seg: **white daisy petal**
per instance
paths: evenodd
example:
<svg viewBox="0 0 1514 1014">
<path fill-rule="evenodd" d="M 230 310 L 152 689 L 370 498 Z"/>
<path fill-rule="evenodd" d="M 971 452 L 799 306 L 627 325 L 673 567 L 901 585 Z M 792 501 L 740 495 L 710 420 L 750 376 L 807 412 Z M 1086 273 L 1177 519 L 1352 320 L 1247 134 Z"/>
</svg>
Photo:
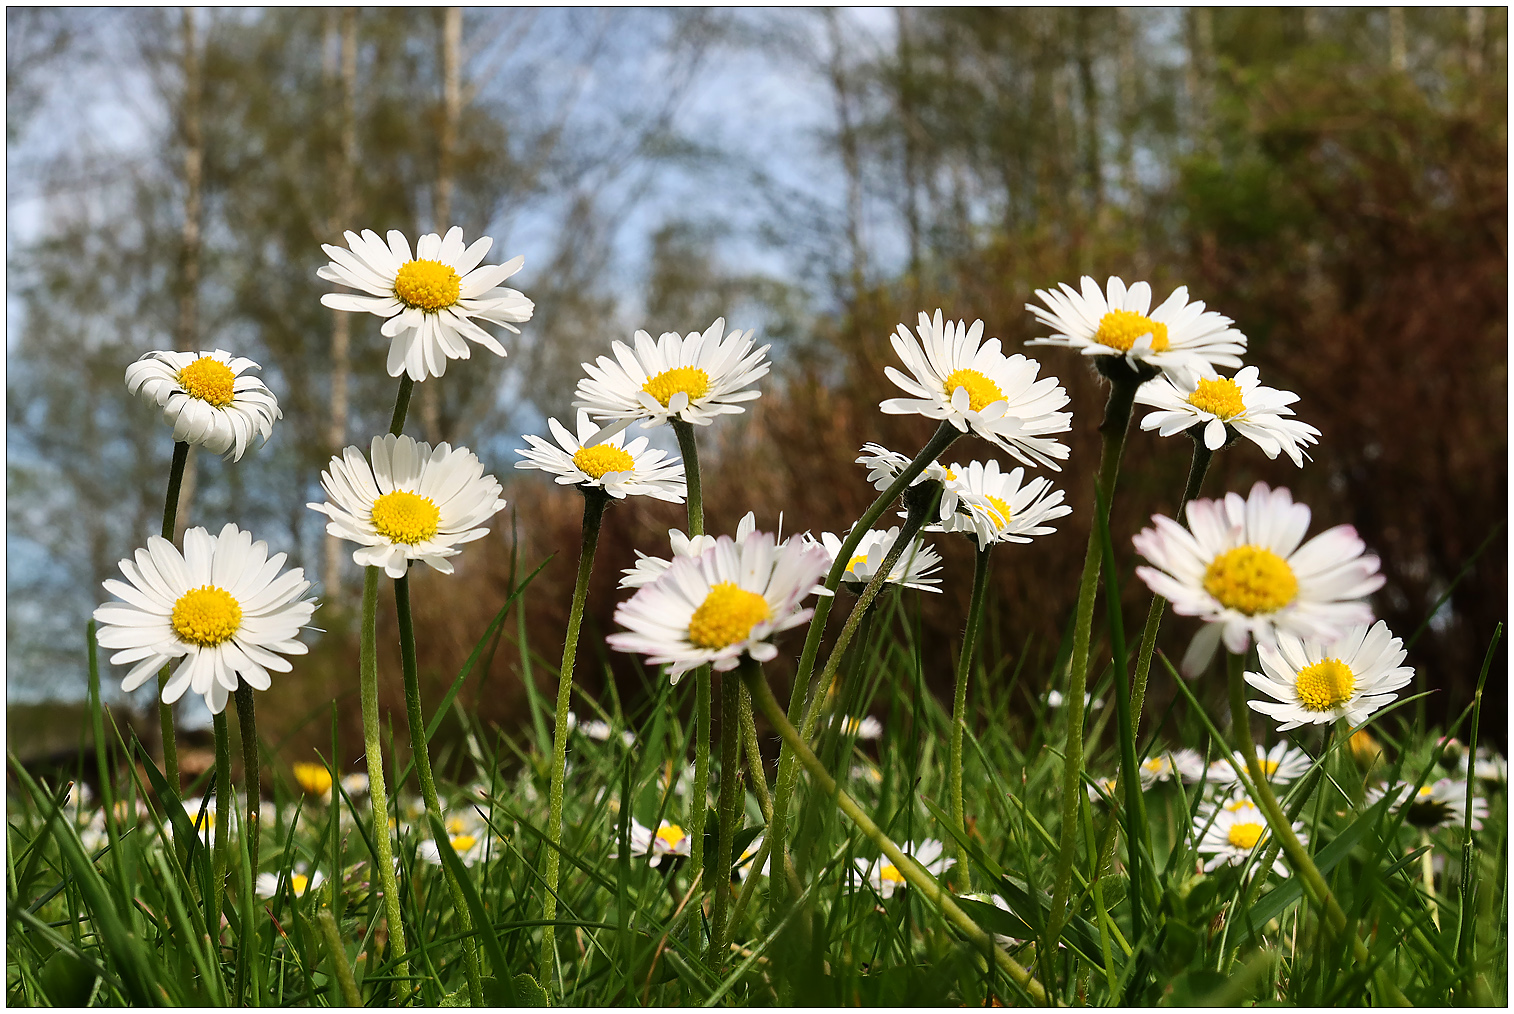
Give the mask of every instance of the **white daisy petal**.
<svg viewBox="0 0 1514 1014">
<path fill-rule="evenodd" d="M 165 421 L 173 428 L 173 440 L 191 443 L 232 460 L 240 460 L 256 435 L 266 442 L 281 411 L 272 392 L 256 377 L 242 374 L 245 370 L 259 368 L 252 361 L 218 349 L 210 352 L 190 353 L 155 351 L 147 353 L 127 367 L 124 379 L 129 392 L 162 407 Z"/>
<path fill-rule="evenodd" d="M 682 458 L 670 457 L 662 449 L 650 449 L 646 438 L 640 437 L 625 446 L 623 431 L 595 444 L 592 439 L 597 429 L 586 410 L 580 409 L 577 418 L 578 439 L 555 419 L 548 420 L 556 445 L 534 435 L 525 435 L 529 447 L 516 451 L 526 460 L 515 463 L 517 468 L 547 471 L 557 476 L 557 483 L 599 489 L 618 499 L 631 495 L 645 495 L 669 502 L 681 503 L 687 495 Z"/>
</svg>

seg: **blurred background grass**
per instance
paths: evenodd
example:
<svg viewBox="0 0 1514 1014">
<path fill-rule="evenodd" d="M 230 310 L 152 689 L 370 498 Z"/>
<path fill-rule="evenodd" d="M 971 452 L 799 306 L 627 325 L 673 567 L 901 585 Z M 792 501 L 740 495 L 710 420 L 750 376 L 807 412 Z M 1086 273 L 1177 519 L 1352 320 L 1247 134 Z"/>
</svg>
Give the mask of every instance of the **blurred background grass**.
<svg viewBox="0 0 1514 1014">
<path fill-rule="evenodd" d="M 879 415 L 890 331 L 923 308 L 985 322 L 1011 351 L 1037 333 L 1023 305 L 1037 289 L 1087 273 L 1150 279 L 1159 297 L 1178 284 L 1239 323 L 1266 383 L 1299 392 L 1298 414 L 1324 435 L 1302 471 L 1242 447 L 1218 458 L 1205 493 L 1284 483 L 1316 512 L 1312 529 L 1355 523 L 1389 576 L 1373 607 L 1403 636 L 1413 631 L 1486 543 L 1414 648 L 1431 723 L 1468 703 L 1483 650 L 1507 607 L 1507 20 L 1504 8 L 643 11 L 442 9 L 78 10 L 7 10 L 7 538 L 9 747 L 32 760 L 76 750 L 85 682 L 84 624 L 117 560 L 157 530 L 171 441 L 155 412 L 125 394 L 123 368 L 149 348 L 228 348 L 257 360 L 286 413 L 270 442 L 234 466 L 197 454 L 179 517 L 214 528 L 233 519 L 308 570 L 323 595 L 312 653 L 258 701 L 263 735 L 291 758 L 330 741 L 329 702 L 338 701 L 343 742 L 357 747 L 355 568 L 306 507 L 331 452 L 381 430 L 394 397 L 376 321 L 321 308 L 320 246 L 350 227 L 424 232 L 454 223 L 497 239 L 492 257 L 528 256 L 517 282 L 538 307 L 505 361 L 481 354 L 421 387 L 410 432 L 473 446 L 505 484 L 511 508 L 450 576 L 416 575 L 422 678 L 434 705 L 519 575 L 553 554 L 491 661 L 459 698 L 484 723 L 510 730 L 526 720 L 523 646 L 556 664 L 580 528 L 578 494 L 512 468 L 520 433 L 567 414 L 580 365 L 636 329 L 702 329 L 718 314 L 771 342 L 775 368 L 753 410 L 706 433 L 708 530 L 728 533 L 749 508 L 766 528 L 840 530 L 872 494 L 852 458 L 865 439 L 912 451 L 928 434 L 922 420 Z M 1060 534 L 1008 553 L 995 572 L 988 645 L 1050 654 L 1071 607 L 1087 521 L 1100 385 L 1074 356 L 1043 349 L 1036 355 L 1074 396 L 1069 518 Z M 634 699 L 643 684 L 602 645 L 633 548 L 660 555 L 681 508 L 626 502 L 610 510 L 589 602 L 580 684 L 594 696 L 613 678 Z M 1111 529 L 1124 545 L 1151 512 L 1172 510 L 1189 460 L 1183 440 L 1132 439 Z M 942 687 L 971 582 L 968 547 L 945 540 L 948 582 L 922 613 L 927 679 Z M 381 679 L 389 708 L 402 705 L 392 608 L 380 611 Z M 1483 735 L 1504 741 L 1505 681 L 1489 682 Z M 1179 618 L 1163 633 L 1165 650 L 1179 652 L 1193 628 Z M 1127 606 L 1138 610 L 1146 591 L 1127 580 Z"/>
</svg>

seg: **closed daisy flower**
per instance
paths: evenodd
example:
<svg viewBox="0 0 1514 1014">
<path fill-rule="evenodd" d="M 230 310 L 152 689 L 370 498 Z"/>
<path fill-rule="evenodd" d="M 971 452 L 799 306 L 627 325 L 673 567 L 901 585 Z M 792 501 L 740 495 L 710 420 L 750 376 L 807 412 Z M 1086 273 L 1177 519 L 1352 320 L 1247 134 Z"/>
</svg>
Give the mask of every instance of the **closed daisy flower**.
<svg viewBox="0 0 1514 1014">
<path fill-rule="evenodd" d="M 1260 643 L 1258 649 L 1263 673 L 1246 672 L 1245 681 L 1273 699 L 1248 701 L 1252 709 L 1278 720 L 1280 732 L 1307 724 L 1328 724 L 1344 719 L 1352 728 L 1361 725 L 1371 714 L 1397 698 L 1395 692 L 1411 682 L 1414 669 L 1401 665 L 1407 655 L 1399 638 L 1393 636 L 1382 620 L 1370 627 L 1359 625 L 1334 640 L 1304 639 L 1279 631 L 1275 646 Z"/>
<path fill-rule="evenodd" d="M 887 583 L 924 591 L 940 592 L 940 578 L 936 576 L 942 562 L 939 554 L 917 537 L 902 553 L 886 579 Z M 899 537 L 900 529 L 896 526 L 886 530 L 868 530 L 862 537 L 847 564 L 841 580 L 859 592 L 876 574 Z M 823 547 L 832 565 L 844 542 L 844 538 L 825 531 L 818 542 L 805 536 L 809 544 Z"/>
<path fill-rule="evenodd" d="M 1040 477 L 1024 483 L 1025 468 L 1017 467 L 1005 474 L 996 460 L 985 463 L 975 461 L 966 466 L 953 463 L 948 470 L 952 478 L 947 485 L 956 500 L 952 510 L 947 509 L 947 496 L 942 497 L 941 521 L 926 530 L 973 534 L 981 548 L 998 543 L 1030 543 L 1032 537 L 1056 532 L 1046 523 L 1071 513 L 1072 508 L 1064 504 L 1064 493 L 1052 487 L 1050 480 Z"/>
<path fill-rule="evenodd" d="M 284 655 L 306 654 L 308 648 L 296 638 L 317 607 L 314 598 L 301 598 L 310 586 L 300 567 L 280 573 L 287 554 L 268 555 L 268 544 L 228 523 L 216 537 L 200 526 L 185 532 L 183 555 L 168 541 L 157 536 L 118 565 L 127 581 L 105 580 L 104 589 L 122 601 L 103 604 L 94 611 L 100 647 L 114 650 L 112 664 L 133 666 L 121 683 L 127 693 L 146 683 L 164 665 L 183 659 L 161 692 L 164 703 L 174 703 L 188 690 L 203 695 L 211 714 L 219 714 L 241 681 L 256 690 L 266 690 L 271 682 L 269 671 L 288 672 L 293 668 Z"/>
<path fill-rule="evenodd" d="M 645 555 L 636 549 L 637 561 L 634 567 L 623 570 L 619 588 L 639 588 L 654 581 L 666 571 L 672 560 Z M 672 557 L 697 557 L 715 545 L 716 537 L 711 535 L 689 536 L 680 530 L 670 529 L 669 534 Z M 737 542 L 742 542 L 756 529 L 755 512 L 749 511 L 738 524 L 735 537 Z"/>
<path fill-rule="evenodd" d="M 1265 751 L 1258 747 L 1258 763 L 1270 784 L 1284 785 L 1299 778 L 1313 766 L 1313 760 L 1304 751 L 1284 741 Z M 1209 765 L 1208 780 L 1210 784 L 1220 787 L 1232 786 L 1238 782 L 1238 770 L 1249 778 L 1249 769 L 1243 755 L 1237 751 L 1232 758 L 1219 758 Z"/>
<path fill-rule="evenodd" d="M 879 406 L 885 414 L 917 414 L 950 422 L 956 429 L 986 438 L 1023 462 L 1061 470 L 1056 460 L 1068 457 L 1068 447 L 1049 436 L 1071 429 L 1071 413 L 1059 411 L 1070 399 L 1055 378 L 1036 379 L 1041 364 L 1020 354 L 1004 356 L 998 338 L 982 342 L 983 322 L 945 322 L 939 309 L 933 318 L 922 312 L 919 316 L 916 339 L 902 323 L 890 340 L 912 377 L 890 366 L 884 370 L 889 379 L 911 397 L 884 400 Z"/>
<path fill-rule="evenodd" d="M 556 474 L 556 483 L 598 488 L 620 500 L 628 495 L 646 495 L 669 502 L 681 503 L 687 494 L 682 459 L 669 457 L 665 450 L 648 448 L 648 437 L 640 436 L 624 445 L 624 433 L 616 434 L 598 443 L 591 442 L 599 430 L 586 411 L 579 410 L 576 437 L 555 419 L 549 419 L 549 426 L 557 446 L 535 435 L 526 435 L 524 439 L 532 446 L 516 451 L 526 459 L 515 464 L 517 468 L 542 470 Z"/>
<path fill-rule="evenodd" d="M 359 566 L 382 567 L 390 578 L 403 578 L 411 561 L 423 561 L 441 573 L 453 573 L 450 557 L 460 554 L 459 546 L 486 536 L 488 529 L 479 526 L 505 506 L 499 481 L 486 474 L 479 459 L 466 448 L 442 443 L 437 446 L 393 434 L 372 438 L 370 466 L 356 446 L 348 446 L 341 457 L 334 456 L 320 478 L 329 502 L 306 504 L 331 518 L 326 530 L 331 536 L 359 544 L 352 557 Z"/>
<path fill-rule="evenodd" d="M 1467 783 L 1460 778 L 1442 778 L 1431 784 L 1419 786 L 1400 781 L 1386 786 L 1369 789 L 1365 797 L 1365 805 L 1371 806 L 1386 796 L 1393 798 L 1392 808 L 1403 813 L 1405 822 L 1422 830 L 1432 830 L 1445 827 L 1464 827 L 1466 822 Z M 1472 809 L 1472 830 L 1480 830 L 1489 812 L 1487 801 L 1474 795 Z"/>
<path fill-rule="evenodd" d="M 1237 797 L 1220 802 L 1201 805 L 1195 817 L 1194 833 L 1198 840 L 1196 850 L 1200 855 L 1210 857 L 1203 865 L 1204 872 L 1212 872 L 1224 865 L 1243 865 L 1262 849 L 1270 839 L 1270 829 L 1263 813 L 1249 798 Z M 1285 878 L 1290 873 L 1279 856 L 1274 861 L 1272 870 Z M 1301 821 L 1291 825 L 1300 842 L 1308 843 Z"/>
<path fill-rule="evenodd" d="M 585 409 L 594 419 L 625 425 L 640 419 L 643 427 L 653 427 L 674 418 L 695 425 L 709 425 L 718 415 L 743 413 L 743 404 L 761 396 L 751 385 L 768 373 L 771 364 L 764 358 L 769 346 L 753 349 L 752 330 L 724 333 L 725 318 L 718 318 L 704 333 L 692 332 L 685 336 L 669 331 L 654 341 L 648 332 L 639 330 L 634 334 L 634 348 L 616 340 L 613 344 L 614 359 L 601 355 L 595 364 L 583 364 L 588 377 L 578 383 L 574 407 Z"/>
<path fill-rule="evenodd" d="M 853 860 L 862 878 L 851 880 L 852 887 L 861 887 L 865 882 L 884 900 L 891 898 L 896 891 L 908 885 L 903 873 L 885 856 L 871 861 L 860 857 Z M 910 843 L 901 846 L 901 850 L 923 868 L 930 876 L 938 878 L 955 863 L 955 859 L 944 854 L 944 846 L 939 840 L 927 839 L 918 844 Z"/>
<path fill-rule="evenodd" d="M 232 460 L 240 460 L 255 435 L 267 442 L 274 423 L 282 414 L 273 393 L 256 377 L 244 372 L 259 367 L 254 361 L 219 350 L 208 352 L 155 351 L 147 353 L 126 368 L 125 381 L 129 392 L 147 399 L 163 409 L 165 420 L 173 426 L 173 440 L 199 446 Z"/>
<path fill-rule="evenodd" d="M 1308 506 L 1294 503 L 1288 490 L 1257 482 L 1246 499 L 1232 492 L 1222 500 L 1196 499 L 1187 505 L 1189 530 L 1166 516 L 1153 515 L 1154 528 L 1145 529 L 1132 539 L 1136 548 L 1153 566 L 1137 567 L 1137 573 L 1154 592 L 1169 600 L 1178 614 L 1199 617 L 1206 621 L 1183 660 L 1183 673 L 1192 676 L 1206 667 L 1221 639 L 1233 655 L 1246 651 L 1253 636 L 1262 644 L 1274 644 L 1278 633 L 1321 638 L 1335 637 L 1353 625 L 1372 622 L 1372 611 L 1363 598 L 1383 585 L 1377 556 L 1364 553 L 1365 546 L 1351 525 L 1339 525 L 1300 545 L 1312 515 Z"/>
<path fill-rule="evenodd" d="M 419 237 L 414 257 L 407 238 L 396 229 L 388 232 L 387 243 L 371 230 L 343 233 L 351 250 L 323 243 L 323 249 L 332 261 L 317 271 L 319 278 L 368 293 L 326 293 L 321 303 L 336 310 L 371 313 L 386 318 L 380 332 L 392 340 L 386 366 L 391 377 L 406 374 L 414 381 L 443 376 L 448 359 L 467 359 L 471 357 L 470 340 L 503 357 L 507 351 L 477 321 L 493 323 L 519 334 L 515 324 L 531 320 L 534 303 L 516 290 L 499 286 L 524 265 L 519 255 L 502 264 L 479 266 L 493 242 L 486 236 L 465 247 L 461 227 L 452 227 L 444 238 L 433 233 Z"/>
<path fill-rule="evenodd" d="M 805 622 L 813 611 L 799 606 L 830 566 L 825 551 L 794 536 L 780 545 L 770 533 L 754 532 L 739 543 L 723 536 L 698 557 L 677 557 L 659 579 L 644 586 L 616 609 L 615 620 L 628 630 L 611 635 L 607 641 L 615 650 L 645 654 L 652 665 L 669 665 L 668 676 L 676 683 L 683 673 L 707 663 L 719 672 L 734 669 L 743 653 L 762 663 L 778 655 L 770 636 Z"/>
<path fill-rule="evenodd" d="M 691 839 L 682 827 L 664 819 L 655 833 L 649 828 L 641 824 L 632 817 L 630 829 L 630 856 L 652 856 L 650 866 L 660 866 L 665 857 L 688 857 L 691 850 Z M 610 858 L 617 858 L 617 854 L 612 852 Z"/>
<path fill-rule="evenodd" d="M 1156 378 L 1141 386 L 1134 401 L 1159 409 L 1146 415 L 1141 422 L 1142 430 L 1157 430 L 1164 438 L 1202 424 L 1201 440 L 1210 452 L 1225 446 L 1232 432 L 1255 443 L 1272 460 L 1282 451 L 1299 467 L 1307 457 L 1302 448 L 1318 441 L 1319 430 L 1291 417 L 1294 413 L 1288 406 L 1299 400 L 1296 394 L 1260 385 L 1256 368 L 1248 365 L 1230 379 L 1213 375 L 1192 378 L 1193 382 Z"/>
<path fill-rule="evenodd" d="M 1148 371 L 1160 370 L 1176 382 L 1193 383 L 1199 375 L 1214 374 L 1216 367 L 1239 367 L 1247 342 L 1245 335 L 1233 328 L 1231 319 L 1205 309 L 1204 302 L 1188 302 L 1186 287 L 1179 287 L 1156 310 L 1151 310 L 1151 288 L 1144 280 L 1127 287 L 1119 277 L 1110 277 L 1104 291 L 1092 277 L 1082 277 L 1081 292 L 1062 282 L 1058 290 L 1036 290 L 1045 306 L 1026 305 L 1040 323 L 1054 330 L 1052 336 L 1031 340 L 1028 345 L 1057 345 L 1077 349 L 1087 356 L 1123 358 L 1133 369 L 1144 365 Z"/>
</svg>

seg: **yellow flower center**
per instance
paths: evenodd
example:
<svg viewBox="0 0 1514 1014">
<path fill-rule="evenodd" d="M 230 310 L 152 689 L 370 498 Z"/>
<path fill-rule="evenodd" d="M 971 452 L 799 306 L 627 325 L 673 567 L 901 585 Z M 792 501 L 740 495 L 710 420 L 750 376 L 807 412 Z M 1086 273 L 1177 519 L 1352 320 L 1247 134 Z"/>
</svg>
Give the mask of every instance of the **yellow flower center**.
<svg viewBox="0 0 1514 1014">
<path fill-rule="evenodd" d="M 332 778 L 328 769 L 320 764 L 305 762 L 296 762 L 291 766 L 296 781 L 307 795 L 326 796 L 332 788 Z"/>
<path fill-rule="evenodd" d="M 395 296 L 410 307 L 433 313 L 456 303 L 460 296 L 460 276 L 452 267 L 439 261 L 426 259 L 407 261 L 399 270 L 394 281 Z"/>
<path fill-rule="evenodd" d="M 469 834 L 452 835 L 449 839 L 454 851 L 459 852 L 465 852 L 473 848 L 477 841 L 476 836 Z"/>
<path fill-rule="evenodd" d="M 1295 687 L 1299 702 L 1306 709 L 1316 712 L 1324 712 L 1348 701 L 1353 695 L 1355 688 L 1355 675 L 1349 667 L 1338 659 L 1330 658 L 1301 670 L 1297 675 Z"/>
<path fill-rule="evenodd" d="M 656 833 L 655 837 L 666 845 L 669 850 L 675 850 L 687 836 L 683 829 L 675 824 L 669 824 L 660 828 Z"/>
<path fill-rule="evenodd" d="M 456 836 L 464 834 L 468 829 L 467 822 L 461 817 L 454 816 L 447 819 L 445 825 L 445 829 L 450 836 Z"/>
<path fill-rule="evenodd" d="M 1262 824 L 1251 822 L 1238 822 L 1231 826 L 1228 833 L 1228 840 L 1231 845 L 1241 849 L 1253 849 L 1264 834 L 1264 828 Z"/>
<path fill-rule="evenodd" d="M 1000 529 L 1007 528 L 1012 519 L 1013 514 L 1009 503 L 1001 498 L 990 495 L 985 495 L 984 499 L 988 501 L 990 505 L 987 511 L 995 525 Z"/>
<path fill-rule="evenodd" d="M 202 815 L 197 812 L 192 815 L 196 822 L 197 829 L 204 830 L 213 830 L 215 826 L 216 812 L 212 810 L 208 810 Z"/>
<path fill-rule="evenodd" d="M 1002 390 L 995 382 L 979 371 L 967 368 L 960 368 L 947 375 L 944 386 L 947 397 L 951 398 L 959 387 L 968 392 L 970 410 L 976 412 L 993 403 L 1005 399 Z"/>
<path fill-rule="evenodd" d="M 849 561 L 846 568 L 846 572 L 850 573 L 854 573 L 855 569 L 858 565 L 866 562 L 869 557 L 865 554 L 852 557 Z"/>
<path fill-rule="evenodd" d="M 181 369 L 177 375 L 178 384 L 191 396 L 204 401 L 213 406 L 223 408 L 233 403 L 235 375 L 227 365 L 210 356 L 202 356 Z"/>
<path fill-rule="evenodd" d="M 902 884 L 906 883 L 906 880 L 895 865 L 885 863 L 880 870 L 880 881 Z"/>
<path fill-rule="evenodd" d="M 414 545 L 431 538 L 438 532 L 440 516 L 439 509 L 430 498 L 406 491 L 397 490 L 381 496 L 374 501 L 371 513 L 372 523 L 377 533 L 394 542 Z"/>
<path fill-rule="evenodd" d="M 238 601 L 222 588 L 212 585 L 205 585 L 186 592 L 176 602 L 170 617 L 171 626 L 182 641 L 205 647 L 213 647 L 230 639 L 239 629 L 242 619 L 242 611 Z"/>
<path fill-rule="evenodd" d="M 957 475 L 954 470 L 947 468 L 944 471 L 946 481 L 953 482 L 957 480 Z"/>
<path fill-rule="evenodd" d="M 1169 346 L 1167 325 L 1135 312 L 1126 310 L 1111 310 L 1102 317 L 1094 341 L 1109 347 L 1128 352 L 1141 337 L 1147 334 L 1152 335 L 1151 352 L 1164 352 Z"/>
<path fill-rule="evenodd" d="M 591 447 L 583 447 L 573 454 L 573 461 L 576 467 L 594 479 L 599 479 L 611 472 L 630 471 L 634 469 L 634 460 L 631 454 L 620 447 L 609 444 L 599 444 Z"/>
<path fill-rule="evenodd" d="M 1298 594 L 1298 582 L 1287 562 L 1270 550 L 1247 544 L 1228 551 L 1215 558 L 1208 566 L 1203 581 L 1203 588 L 1224 606 L 1249 615 L 1276 612 L 1291 603 Z"/>
<path fill-rule="evenodd" d="M 290 885 L 295 895 L 302 896 L 306 891 L 309 885 L 310 879 L 307 875 L 301 874 L 292 874 L 290 878 Z"/>
<path fill-rule="evenodd" d="M 1196 390 L 1186 399 L 1190 404 L 1202 411 L 1210 412 L 1224 422 L 1246 411 L 1240 386 L 1233 380 L 1228 378 L 1207 379 L 1199 379 Z"/>
<path fill-rule="evenodd" d="M 762 595 L 742 589 L 733 582 L 722 582 L 715 585 L 690 618 L 688 641 L 699 648 L 720 649 L 746 638 L 753 627 L 770 616 L 770 607 Z"/>
<path fill-rule="evenodd" d="M 1142 767 L 1146 770 L 1154 774 L 1160 773 L 1165 769 L 1165 765 L 1162 759 L 1158 758 L 1152 758 L 1143 763 Z"/>
<path fill-rule="evenodd" d="M 1279 766 L 1279 762 L 1275 760 L 1264 758 L 1259 758 L 1259 764 L 1265 775 L 1270 776 L 1276 773 Z"/>
<path fill-rule="evenodd" d="M 1242 809 L 1251 807 L 1253 805 L 1248 799 L 1240 798 L 1228 801 L 1223 804 L 1223 808 L 1231 812 L 1238 812 Z"/>
<path fill-rule="evenodd" d="M 687 394 L 691 403 L 707 395 L 710 389 L 710 378 L 706 371 L 697 367 L 677 367 L 662 372 L 650 378 L 643 386 L 643 390 L 665 407 L 676 393 L 683 392 Z"/>
</svg>

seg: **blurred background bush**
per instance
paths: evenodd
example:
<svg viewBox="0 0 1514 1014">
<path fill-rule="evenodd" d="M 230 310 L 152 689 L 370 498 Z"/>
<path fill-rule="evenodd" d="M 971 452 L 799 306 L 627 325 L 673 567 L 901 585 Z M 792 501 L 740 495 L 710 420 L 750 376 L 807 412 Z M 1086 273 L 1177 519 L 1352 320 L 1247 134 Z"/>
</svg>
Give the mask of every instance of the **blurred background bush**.
<svg viewBox="0 0 1514 1014">
<path fill-rule="evenodd" d="M 1150 279 L 1160 298 L 1176 284 L 1238 321 L 1266 383 L 1299 392 L 1298 415 L 1324 432 L 1304 470 L 1241 446 L 1218 458 L 1205 493 L 1285 483 L 1323 526 L 1354 523 L 1389 576 L 1374 608 L 1407 637 L 1451 590 L 1413 650 L 1434 723 L 1466 706 L 1494 626 L 1506 616 L 1507 354 L 1507 16 L 1504 8 L 703 11 L 395 9 L 7 10 L 8 705 L 11 749 L 32 758 L 76 749 L 85 683 L 85 623 L 117 561 L 157 530 L 171 441 L 156 412 L 125 394 L 123 368 L 150 348 L 230 349 L 258 360 L 285 413 L 270 442 L 234 466 L 196 454 L 179 517 L 214 528 L 233 519 L 306 568 L 322 595 L 312 653 L 258 702 L 265 737 L 290 757 L 330 743 L 332 700 L 349 762 L 358 749 L 354 564 L 307 508 L 329 455 L 384 429 L 394 395 L 376 319 L 324 310 L 315 271 L 344 229 L 464 230 L 495 237 L 493 260 L 527 254 L 516 283 L 538 307 L 505 361 L 482 353 L 420 387 L 409 431 L 474 447 L 505 484 L 511 508 L 450 576 L 416 575 L 422 673 L 434 704 L 518 579 L 554 553 L 461 702 L 507 733 L 526 720 L 526 679 L 547 687 L 559 651 L 578 541 L 578 494 L 513 468 L 520 433 L 567 416 L 580 364 L 635 330 L 700 330 L 719 314 L 770 342 L 776 367 L 752 411 L 707 433 L 709 530 L 730 532 L 745 510 L 786 531 L 843 529 L 872 496 L 853 458 L 865 439 L 912 452 L 929 432 L 922 420 L 879 415 L 891 330 L 923 309 L 984 321 L 1011 351 L 1037 332 L 1023 307 L 1036 289 L 1086 274 Z M 1073 355 L 1041 349 L 1036 357 L 1071 390 L 1076 420 L 1065 483 L 1075 511 L 1059 535 L 1003 551 L 991 603 L 990 650 L 1030 654 L 1024 690 L 1042 692 L 1073 597 L 1088 519 L 1101 385 Z M 610 511 L 591 596 L 581 683 L 593 695 L 614 678 L 628 706 L 643 693 L 637 672 L 602 646 L 633 549 L 662 555 L 680 507 L 626 502 Z M 1130 443 L 1112 530 L 1124 544 L 1153 511 L 1172 512 L 1188 463 L 1187 441 L 1139 434 Z M 947 686 L 971 571 L 967 545 L 946 541 L 947 591 L 920 606 L 927 672 Z M 381 612 L 382 677 L 390 707 L 402 707 L 392 610 Z M 1506 694 L 1500 651 L 1483 727 L 1502 741 Z M 1129 627 L 1147 599 L 1122 550 Z M 1168 654 L 1180 652 L 1193 628 L 1179 617 L 1162 634 Z M 145 712 L 149 697 L 123 700 L 107 667 L 107 699 Z M 1157 679 L 1150 715 L 1171 696 Z M 953 458 L 990 454 L 964 442 Z"/>
</svg>

